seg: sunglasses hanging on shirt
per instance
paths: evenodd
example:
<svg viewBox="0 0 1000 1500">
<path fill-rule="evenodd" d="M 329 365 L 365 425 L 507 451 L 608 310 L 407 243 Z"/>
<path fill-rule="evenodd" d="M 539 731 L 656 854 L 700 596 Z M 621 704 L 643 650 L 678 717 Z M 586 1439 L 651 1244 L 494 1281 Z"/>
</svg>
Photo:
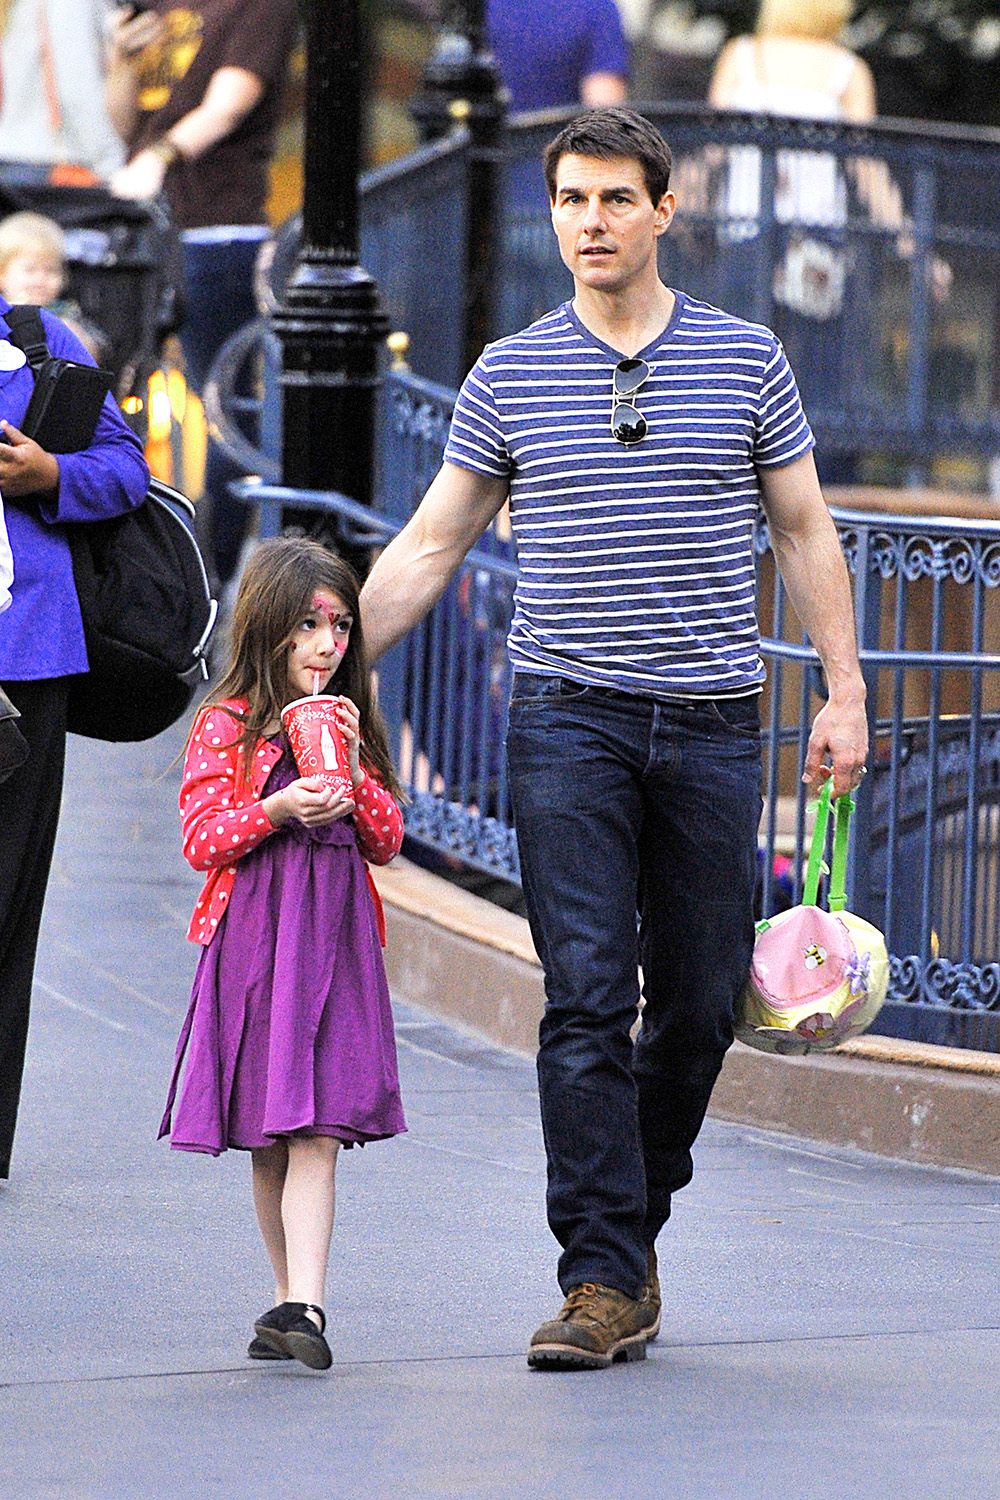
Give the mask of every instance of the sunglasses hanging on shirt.
<svg viewBox="0 0 1000 1500">
<path fill-rule="evenodd" d="M 648 423 L 630 399 L 648 379 L 651 373 L 649 365 L 641 358 L 621 359 L 614 369 L 610 430 L 616 441 L 626 446 L 636 444 L 644 438 L 648 430 Z"/>
</svg>

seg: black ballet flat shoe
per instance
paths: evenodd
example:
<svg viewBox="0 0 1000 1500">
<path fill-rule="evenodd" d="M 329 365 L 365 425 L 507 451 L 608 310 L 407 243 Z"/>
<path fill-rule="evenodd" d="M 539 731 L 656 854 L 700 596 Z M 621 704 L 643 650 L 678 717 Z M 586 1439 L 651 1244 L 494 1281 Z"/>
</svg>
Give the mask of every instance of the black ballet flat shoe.
<svg viewBox="0 0 1000 1500">
<path fill-rule="evenodd" d="M 293 1357 L 267 1344 L 259 1336 L 255 1336 L 250 1342 L 247 1351 L 247 1356 L 251 1359 L 265 1361 L 288 1361 Z"/>
<path fill-rule="evenodd" d="M 286 1301 L 266 1313 L 254 1324 L 256 1337 L 280 1356 L 297 1359 L 311 1369 L 320 1370 L 328 1369 L 332 1363 L 332 1356 L 323 1334 L 326 1324 L 325 1314 L 317 1305 Z M 308 1311 L 317 1314 L 320 1319 L 319 1331 L 308 1315 Z"/>
</svg>

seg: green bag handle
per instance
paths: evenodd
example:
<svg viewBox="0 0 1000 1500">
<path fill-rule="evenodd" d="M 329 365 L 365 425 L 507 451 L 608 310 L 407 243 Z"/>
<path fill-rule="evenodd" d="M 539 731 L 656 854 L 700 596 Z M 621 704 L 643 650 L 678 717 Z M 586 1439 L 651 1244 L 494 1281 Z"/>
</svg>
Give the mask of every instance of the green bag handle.
<svg viewBox="0 0 1000 1500">
<path fill-rule="evenodd" d="M 843 911 L 846 905 L 846 872 L 850 817 L 855 804 L 849 793 L 836 798 L 836 817 L 831 868 L 828 872 L 823 860 L 832 792 L 832 777 L 824 783 L 820 794 L 802 898 L 802 905 L 817 905 L 820 873 L 830 873 L 828 904 L 830 912 Z"/>
</svg>

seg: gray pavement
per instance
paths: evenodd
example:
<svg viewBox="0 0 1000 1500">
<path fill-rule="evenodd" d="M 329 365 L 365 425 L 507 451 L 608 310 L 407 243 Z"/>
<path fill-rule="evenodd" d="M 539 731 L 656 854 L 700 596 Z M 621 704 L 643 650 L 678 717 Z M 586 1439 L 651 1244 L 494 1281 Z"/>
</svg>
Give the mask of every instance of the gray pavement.
<svg viewBox="0 0 1000 1500">
<path fill-rule="evenodd" d="M 595 1374 L 530 1374 L 523 1350 L 532 1327 L 558 1305 L 553 1246 L 543 1220 L 544 1168 L 531 1066 L 414 1011 L 397 1009 L 408 1136 L 342 1155 L 329 1302 L 332 1371 L 251 1365 L 243 1356 L 253 1317 L 271 1302 L 267 1268 L 252 1219 L 247 1158 L 234 1152 L 216 1161 L 171 1152 L 154 1138 L 196 955 L 182 934 L 200 881 L 180 861 L 175 808 L 177 771 L 160 778 L 180 740 L 172 734 L 146 747 L 107 747 L 72 741 L 66 802 L 40 960 L 28 1070 L 12 1180 L 0 1190 L 0 1495 L 6 1500 L 112 1500 L 375 1496 L 470 1500 L 638 1500 L 698 1496 L 711 1500 L 995 1497 L 1000 1490 L 998 1249 L 1000 1182 L 902 1165 L 711 1121 L 698 1143 L 696 1176 L 660 1241 L 665 1329 L 646 1362 Z"/>
</svg>

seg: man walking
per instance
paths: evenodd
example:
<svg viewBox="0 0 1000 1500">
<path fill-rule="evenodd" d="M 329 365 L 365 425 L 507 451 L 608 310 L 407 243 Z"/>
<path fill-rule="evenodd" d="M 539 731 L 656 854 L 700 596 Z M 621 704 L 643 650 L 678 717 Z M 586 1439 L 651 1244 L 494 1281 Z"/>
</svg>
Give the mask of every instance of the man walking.
<svg viewBox="0 0 1000 1500">
<path fill-rule="evenodd" d="M 733 1031 L 734 1012 L 749 970 L 761 783 L 758 695 L 764 678 L 755 617 L 751 527 L 762 503 L 785 586 L 825 668 L 829 695 L 813 726 L 804 770 L 809 783 L 832 775 L 837 795 L 857 785 L 864 768 L 867 727 L 846 567 L 816 477 L 810 434 L 790 369 L 774 335 L 667 288 L 658 277 L 655 245 L 673 218 L 669 149 L 655 129 L 631 109 L 596 109 L 568 125 L 547 148 L 544 164 L 561 256 L 575 278 L 575 297 L 521 333 L 490 345 L 463 384 L 442 466 L 412 520 L 377 561 L 362 596 L 366 635 L 376 655 L 405 634 L 439 598 L 464 555 L 509 495 L 520 568 L 509 647 L 515 672 L 507 743 L 525 898 L 547 990 L 538 1061 L 550 1225 L 561 1246 L 562 1311 L 534 1333 L 528 1355 L 533 1367 L 600 1367 L 642 1357 L 661 1320 L 654 1244 L 675 1193 L 692 1178 L 691 1151 Z M 641 961 L 645 1002 L 638 1041 L 632 1046 Z"/>
</svg>

